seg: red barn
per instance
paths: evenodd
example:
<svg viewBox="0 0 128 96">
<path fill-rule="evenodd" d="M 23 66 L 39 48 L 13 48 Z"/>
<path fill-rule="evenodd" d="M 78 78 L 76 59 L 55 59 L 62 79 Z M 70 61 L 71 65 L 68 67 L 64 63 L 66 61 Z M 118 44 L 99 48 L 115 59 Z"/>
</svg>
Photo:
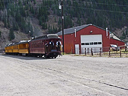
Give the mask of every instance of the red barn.
<svg viewBox="0 0 128 96">
<path fill-rule="evenodd" d="M 97 26 L 90 24 L 86 24 L 88 25 L 84 25 L 71 28 L 67 29 L 64 29 L 64 52 L 67 53 L 83 54 L 85 52 L 85 48 L 90 50 L 92 47 L 93 51 L 93 52 L 97 52 L 101 50 L 100 49 L 101 47 L 102 51 L 108 51 L 111 43 L 110 43 L 112 40 L 109 35 L 110 35 L 108 31 L 104 29 Z M 62 38 L 62 31 L 57 34 Z M 120 42 L 122 42 L 122 44 L 125 44 L 121 41 L 116 41 L 117 45 Z"/>
<path fill-rule="evenodd" d="M 124 44 L 125 45 L 123 41 L 122 41 L 116 36 L 112 33 L 110 35 L 111 39 L 110 37 L 110 44 L 114 44 L 119 46 L 123 46 L 124 48 Z"/>
</svg>

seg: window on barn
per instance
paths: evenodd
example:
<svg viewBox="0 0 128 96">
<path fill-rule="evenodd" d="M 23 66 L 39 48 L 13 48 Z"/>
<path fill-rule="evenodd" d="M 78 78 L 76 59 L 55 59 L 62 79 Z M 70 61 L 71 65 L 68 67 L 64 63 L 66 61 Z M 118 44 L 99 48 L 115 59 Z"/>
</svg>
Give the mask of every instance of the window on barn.
<svg viewBox="0 0 128 96">
<path fill-rule="evenodd" d="M 98 42 L 98 44 L 103 44 L 100 42 Z"/>
<path fill-rule="evenodd" d="M 94 42 L 94 45 L 97 45 L 97 42 Z"/>
<path fill-rule="evenodd" d="M 81 43 L 81 45 L 85 45 L 85 43 Z"/>
<path fill-rule="evenodd" d="M 93 42 L 90 42 L 90 45 L 93 45 Z"/>
<path fill-rule="evenodd" d="M 85 45 L 89 45 L 89 43 L 85 43 Z"/>
</svg>

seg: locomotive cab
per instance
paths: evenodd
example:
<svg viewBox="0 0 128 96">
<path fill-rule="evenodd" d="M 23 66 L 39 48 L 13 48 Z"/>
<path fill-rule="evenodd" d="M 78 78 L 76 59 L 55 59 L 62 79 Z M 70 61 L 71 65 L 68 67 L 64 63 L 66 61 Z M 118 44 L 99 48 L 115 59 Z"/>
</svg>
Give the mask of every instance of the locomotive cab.
<svg viewBox="0 0 128 96">
<path fill-rule="evenodd" d="M 52 39 L 48 40 L 45 44 L 46 48 L 45 46 L 46 50 L 45 48 L 46 54 L 46 56 L 49 58 L 50 57 L 54 58 L 53 57 L 55 58 L 59 55 L 61 55 L 61 43 L 60 39 Z"/>
</svg>

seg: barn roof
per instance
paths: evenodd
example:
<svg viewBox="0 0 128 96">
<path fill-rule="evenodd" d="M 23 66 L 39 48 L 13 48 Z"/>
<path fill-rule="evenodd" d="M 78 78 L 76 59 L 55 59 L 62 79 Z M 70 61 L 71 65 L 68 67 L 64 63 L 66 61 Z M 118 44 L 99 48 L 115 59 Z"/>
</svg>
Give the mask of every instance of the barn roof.
<svg viewBox="0 0 128 96">
<path fill-rule="evenodd" d="M 123 41 L 121 39 L 117 37 L 114 33 L 110 33 L 110 38 L 120 41 Z"/>
<path fill-rule="evenodd" d="M 64 34 L 70 34 L 75 33 L 75 28 L 76 30 L 76 32 L 91 25 L 95 26 L 103 30 L 105 30 L 105 29 L 95 25 L 91 24 L 87 24 L 79 26 L 66 29 L 64 29 Z M 110 34 L 110 38 L 111 38 L 121 41 L 118 37 L 111 32 L 109 30 Z M 56 34 L 61 35 L 62 35 L 62 31 L 61 31 Z"/>
<path fill-rule="evenodd" d="M 76 32 L 90 25 L 93 25 L 91 24 L 85 24 L 87 25 L 83 25 L 79 26 L 66 29 L 64 29 L 64 34 L 71 34 L 75 32 L 75 28 L 76 30 Z M 56 34 L 61 35 L 62 35 L 62 31 L 61 31 Z"/>
</svg>

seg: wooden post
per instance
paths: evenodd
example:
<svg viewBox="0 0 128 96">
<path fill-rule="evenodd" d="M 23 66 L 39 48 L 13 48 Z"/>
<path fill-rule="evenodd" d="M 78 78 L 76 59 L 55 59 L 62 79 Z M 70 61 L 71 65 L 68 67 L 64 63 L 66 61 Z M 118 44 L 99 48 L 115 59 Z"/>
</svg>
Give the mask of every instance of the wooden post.
<svg viewBox="0 0 128 96">
<path fill-rule="evenodd" d="M 85 56 L 86 54 L 86 47 L 85 49 Z"/>
<path fill-rule="evenodd" d="M 88 55 L 89 53 L 89 47 L 88 49 Z"/>
<path fill-rule="evenodd" d="M 127 50 L 127 46 L 125 46 L 125 53 Z"/>
<path fill-rule="evenodd" d="M 120 51 L 120 58 L 121 56 L 121 49 Z"/>
<path fill-rule="evenodd" d="M 100 58 L 101 56 L 101 47 L 100 49 Z"/>
<path fill-rule="evenodd" d="M 93 57 L 93 52 L 91 47 L 91 54 Z"/>
<path fill-rule="evenodd" d="M 109 58 L 110 56 L 110 47 L 109 49 Z"/>
</svg>

